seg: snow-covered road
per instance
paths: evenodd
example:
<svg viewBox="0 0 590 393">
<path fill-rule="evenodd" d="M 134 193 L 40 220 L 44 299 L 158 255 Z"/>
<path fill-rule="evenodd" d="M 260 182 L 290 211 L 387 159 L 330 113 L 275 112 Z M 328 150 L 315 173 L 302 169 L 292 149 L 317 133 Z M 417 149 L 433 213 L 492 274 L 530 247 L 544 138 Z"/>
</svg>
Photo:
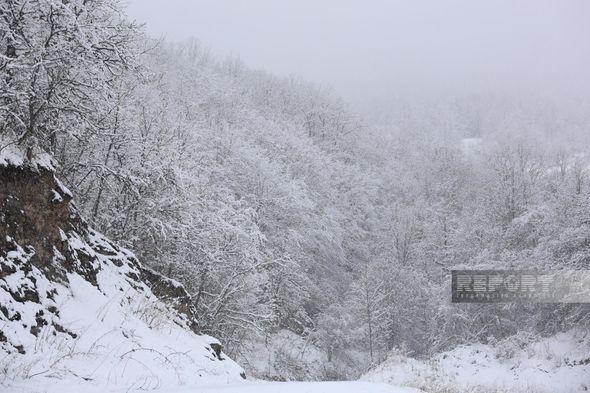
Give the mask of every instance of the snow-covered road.
<svg viewBox="0 0 590 393">
<path fill-rule="evenodd" d="M 162 387 L 150 391 L 156 393 L 423 393 L 421 390 L 403 387 L 396 387 L 388 384 L 356 381 L 344 381 L 342 382 L 245 382 L 237 384 L 183 387 L 177 388 L 170 388 Z M 54 381 L 47 384 L 27 385 L 9 388 L 5 393 L 77 393 L 81 392 L 90 393 L 112 393 L 134 392 L 138 390 L 117 388 L 107 389 L 83 383 L 65 383 L 65 381 Z"/>
<path fill-rule="evenodd" d="M 257 382 L 229 385 L 192 388 L 186 388 L 170 391 L 166 391 L 166 393 L 420 393 L 421 391 L 416 389 L 396 387 L 388 384 L 353 381 L 345 381 L 341 382 Z"/>
</svg>

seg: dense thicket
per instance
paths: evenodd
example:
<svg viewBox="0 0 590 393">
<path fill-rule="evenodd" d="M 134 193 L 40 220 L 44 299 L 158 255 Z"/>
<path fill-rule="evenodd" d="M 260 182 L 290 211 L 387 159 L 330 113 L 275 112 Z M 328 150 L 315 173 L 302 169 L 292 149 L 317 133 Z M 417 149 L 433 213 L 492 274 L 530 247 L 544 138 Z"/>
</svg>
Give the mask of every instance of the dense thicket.
<svg viewBox="0 0 590 393">
<path fill-rule="evenodd" d="M 576 325 L 589 326 L 588 309 L 580 305 L 459 306 L 448 303 L 451 267 L 588 268 L 590 261 L 590 189 L 587 154 L 588 114 L 581 102 L 553 104 L 546 101 L 487 96 L 434 99 L 420 105 L 409 99 L 386 106 L 380 127 L 363 124 L 334 94 L 294 78 L 280 78 L 248 68 L 235 59 L 219 60 L 194 41 L 181 44 L 153 43 L 123 18 L 116 0 L 9 0 L 0 4 L 0 133 L 12 143 L 37 144 L 51 151 L 59 162 L 61 175 L 73 191 L 86 217 L 106 235 L 135 250 L 143 261 L 183 282 L 193 296 L 203 331 L 221 338 L 230 353 L 265 376 L 289 378 L 336 378 L 353 376 L 384 358 L 389 350 L 400 347 L 421 356 L 468 341 L 488 341 L 519 332 L 547 334 Z M 290 330 L 293 345 L 286 349 L 273 339 Z"/>
</svg>

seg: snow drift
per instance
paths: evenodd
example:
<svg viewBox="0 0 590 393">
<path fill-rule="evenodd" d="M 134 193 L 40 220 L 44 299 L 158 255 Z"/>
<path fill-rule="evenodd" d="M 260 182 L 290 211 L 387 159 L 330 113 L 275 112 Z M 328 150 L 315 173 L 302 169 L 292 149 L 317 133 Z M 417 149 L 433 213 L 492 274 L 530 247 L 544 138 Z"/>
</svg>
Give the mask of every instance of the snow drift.
<svg viewBox="0 0 590 393">
<path fill-rule="evenodd" d="M 0 380 L 4 391 L 21 391 L 50 390 L 64 384 L 83 384 L 90 390 L 101 391 L 108 388 L 145 389 L 238 381 L 245 377 L 242 369 L 222 353 L 220 343 L 214 338 L 200 334 L 196 316 L 188 294 L 180 284 L 142 266 L 131 252 L 116 245 L 89 227 L 71 202 L 72 195 L 55 176 L 54 166 L 49 156 L 38 152 L 23 152 L 14 146 L 9 146 L 0 151 Z"/>
<path fill-rule="evenodd" d="M 499 342 L 494 345 L 472 344 L 458 347 L 450 351 L 441 353 L 429 360 L 424 361 L 397 354 L 393 354 L 383 363 L 365 375 L 361 379 L 365 381 L 388 383 L 393 385 L 417 387 L 429 392 L 459 392 L 564 393 L 584 392 L 590 390 L 590 333 L 583 330 L 573 330 L 538 340 L 533 336 L 521 334 Z"/>
</svg>

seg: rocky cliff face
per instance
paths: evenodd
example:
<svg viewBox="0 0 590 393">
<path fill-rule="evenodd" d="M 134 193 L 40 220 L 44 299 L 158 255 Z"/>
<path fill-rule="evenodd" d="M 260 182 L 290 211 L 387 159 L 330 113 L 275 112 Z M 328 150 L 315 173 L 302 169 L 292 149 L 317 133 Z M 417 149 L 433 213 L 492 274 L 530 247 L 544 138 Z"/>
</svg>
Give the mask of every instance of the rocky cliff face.
<svg viewBox="0 0 590 393">
<path fill-rule="evenodd" d="M 131 252 L 118 246 L 88 226 L 72 203 L 72 194 L 55 176 L 53 164 L 48 156 L 38 153 L 28 159 L 16 148 L 8 146 L 0 154 L 0 383 L 7 385 L 44 385 L 48 377 L 53 381 L 67 379 L 141 389 L 195 383 L 217 378 L 226 381 L 243 377 L 242 369 L 222 354 L 220 344 L 213 338 L 199 334 L 197 319 L 188 293 L 180 284 L 142 266 Z"/>
</svg>

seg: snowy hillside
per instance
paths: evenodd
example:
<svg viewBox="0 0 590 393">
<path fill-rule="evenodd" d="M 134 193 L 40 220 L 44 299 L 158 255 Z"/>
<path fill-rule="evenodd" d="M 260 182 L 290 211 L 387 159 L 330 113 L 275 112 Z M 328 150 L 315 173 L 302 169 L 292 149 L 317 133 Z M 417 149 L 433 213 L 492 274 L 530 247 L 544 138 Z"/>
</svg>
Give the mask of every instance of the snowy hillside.
<svg viewBox="0 0 590 393">
<path fill-rule="evenodd" d="M 582 392 L 590 390 L 590 300 L 580 297 L 590 291 L 579 278 L 590 275 L 590 24 L 582 17 L 590 13 L 575 0 L 507 2 L 490 6 L 466 0 L 464 5 L 415 2 L 311 1 L 272 2 L 128 0 L 0 0 L 0 392 L 220 391 L 293 392 L 399 392 L 402 386 L 431 393 Z M 470 281 L 458 282 L 457 269 L 470 271 Z M 452 288 L 473 296 L 451 299 Z M 576 303 L 566 293 L 581 295 Z"/>
<path fill-rule="evenodd" d="M 62 391 L 65 385 L 84 385 L 84 391 L 103 391 L 108 388 L 146 390 L 187 385 L 236 382 L 242 380 L 244 374 L 239 366 L 221 352 L 221 346 L 215 338 L 199 334 L 189 295 L 180 284 L 143 267 L 131 252 L 117 246 L 87 226 L 70 202 L 72 194 L 55 178 L 52 162 L 47 155 L 35 154 L 30 161 L 20 150 L 9 146 L 3 150 L 0 159 L 0 298 L 0 382 L 2 391 Z"/>
<path fill-rule="evenodd" d="M 393 355 L 385 362 L 361 378 L 365 381 L 382 382 L 394 385 L 418 387 L 428 392 L 490 392 L 565 393 L 584 392 L 590 390 L 590 334 L 586 331 L 575 330 L 537 341 L 531 341 L 524 336 L 508 339 L 493 345 L 474 344 L 460 347 L 448 352 L 441 353 L 429 361 L 422 361 L 400 355 Z"/>
</svg>

